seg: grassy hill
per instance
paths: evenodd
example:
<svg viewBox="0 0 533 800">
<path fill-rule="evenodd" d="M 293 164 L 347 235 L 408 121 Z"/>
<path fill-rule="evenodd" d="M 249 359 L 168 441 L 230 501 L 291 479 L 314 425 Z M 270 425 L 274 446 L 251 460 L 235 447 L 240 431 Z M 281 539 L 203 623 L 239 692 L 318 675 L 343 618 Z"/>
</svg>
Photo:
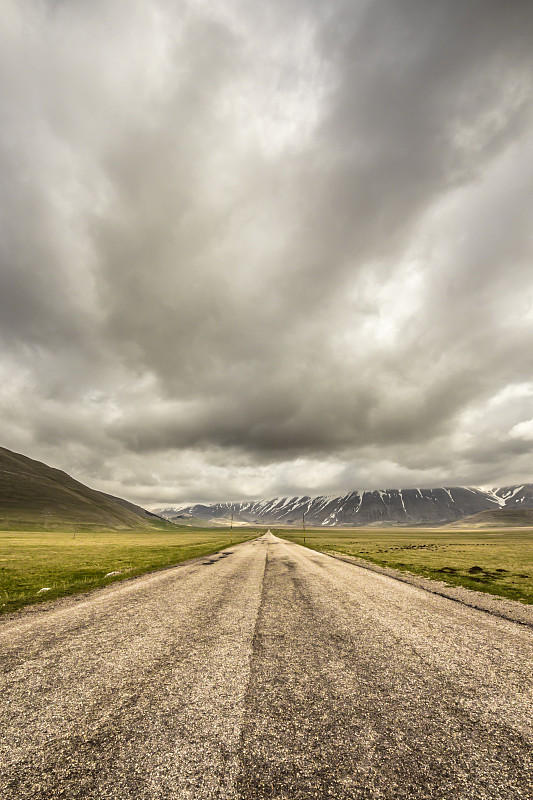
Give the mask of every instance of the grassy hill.
<svg viewBox="0 0 533 800">
<path fill-rule="evenodd" d="M 525 527 L 533 527 L 533 510 L 529 509 L 506 509 L 502 508 L 488 511 L 484 511 L 470 516 L 446 526 L 446 528 L 502 528 Z"/>
<path fill-rule="evenodd" d="M 94 490 L 77 481 L 64 472 L 4 448 L 0 448 L 0 530 L 28 529 L 37 530 L 46 529 L 61 530 L 76 529 L 85 530 L 98 529 L 123 530 L 158 529 L 172 527 L 170 523 L 127 501 Z"/>
</svg>

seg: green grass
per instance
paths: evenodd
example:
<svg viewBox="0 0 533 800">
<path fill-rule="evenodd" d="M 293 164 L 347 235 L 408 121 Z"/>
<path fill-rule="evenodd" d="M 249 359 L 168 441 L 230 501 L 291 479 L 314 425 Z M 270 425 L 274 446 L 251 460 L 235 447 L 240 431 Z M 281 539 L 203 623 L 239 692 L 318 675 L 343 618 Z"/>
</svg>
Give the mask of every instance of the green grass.
<svg viewBox="0 0 533 800">
<path fill-rule="evenodd" d="M 481 530 L 454 532 L 450 530 L 392 529 L 323 530 L 309 530 L 306 534 L 306 546 L 326 553 L 334 551 L 361 558 L 372 563 L 402 571 L 406 571 L 429 578 L 527 603 L 533 603 L 533 530 L 516 529 L 510 530 Z M 286 539 L 303 544 L 302 532 L 280 529 L 273 532 Z"/>
<path fill-rule="evenodd" d="M 12 611 L 26 605 L 82 592 L 151 571 L 176 564 L 184 560 L 209 554 L 237 543 L 256 537 L 259 533 L 249 530 L 230 530 L 217 529 L 132 532 L 84 532 L 0 531 L 0 614 Z M 117 576 L 105 577 L 110 572 L 121 572 Z M 43 587 L 49 587 L 51 591 L 39 592 Z"/>
</svg>

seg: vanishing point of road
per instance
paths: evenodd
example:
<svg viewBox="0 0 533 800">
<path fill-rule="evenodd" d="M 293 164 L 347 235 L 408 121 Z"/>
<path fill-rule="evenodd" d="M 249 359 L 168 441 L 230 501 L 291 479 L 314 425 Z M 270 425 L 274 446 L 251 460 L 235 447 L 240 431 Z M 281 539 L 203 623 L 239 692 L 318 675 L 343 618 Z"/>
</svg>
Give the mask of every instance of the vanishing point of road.
<svg viewBox="0 0 533 800">
<path fill-rule="evenodd" d="M 0 694 L 0 799 L 5 800 L 99 799 L 165 800 L 335 798 L 495 800 L 533 798 L 532 656 L 533 632 L 530 628 L 268 535 L 212 556 L 11 617 L 0 624 L 2 682 Z"/>
</svg>

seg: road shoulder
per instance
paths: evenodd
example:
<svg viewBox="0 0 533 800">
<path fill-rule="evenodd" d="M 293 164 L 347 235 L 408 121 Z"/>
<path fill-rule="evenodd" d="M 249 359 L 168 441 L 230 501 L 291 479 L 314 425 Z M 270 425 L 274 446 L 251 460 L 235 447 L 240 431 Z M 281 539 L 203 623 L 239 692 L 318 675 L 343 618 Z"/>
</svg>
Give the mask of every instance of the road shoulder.
<svg viewBox="0 0 533 800">
<path fill-rule="evenodd" d="M 495 616 L 533 628 L 533 605 L 526 604 L 458 586 L 454 586 L 417 575 L 374 564 L 357 557 L 329 550 L 325 555 L 329 555 L 337 559 L 402 582 L 432 593 L 455 601 L 475 609 L 489 613 Z"/>
</svg>

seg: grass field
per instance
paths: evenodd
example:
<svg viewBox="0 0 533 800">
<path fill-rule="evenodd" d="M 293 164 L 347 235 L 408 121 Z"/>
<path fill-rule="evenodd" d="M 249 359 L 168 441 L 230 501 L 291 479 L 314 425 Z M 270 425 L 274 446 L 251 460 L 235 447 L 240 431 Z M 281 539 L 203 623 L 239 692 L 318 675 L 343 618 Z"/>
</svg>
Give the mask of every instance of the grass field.
<svg viewBox="0 0 533 800">
<path fill-rule="evenodd" d="M 208 554 L 257 536 L 258 532 L 250 531 L 218 529 L 136 532 L 86 532 L 0 531 L 0 614 L 15 610 L 22 606 L 89 590 L 157 569 L 176 564 L 187 559 Z M 118 575 L 107 576 L 111 572 L 118 572 Z"/>
<path fill-rule="evenodd" d="M 495 531 L 494 529 L 456 532 L 444 529 L 383 529 L 331 530 L 326 532 L 322 529 L 306 531 L 306 546 L 324 552 L 336 551 L 364 559 L 375 564 L 413 573 L 448 583 L 501 596 L 526 603 L 533 603 L 533 530 L 516 529 Z M 303 533 L 285 529 L 272 529 L 278 536 L 303 544 Z"/>
</svg>

